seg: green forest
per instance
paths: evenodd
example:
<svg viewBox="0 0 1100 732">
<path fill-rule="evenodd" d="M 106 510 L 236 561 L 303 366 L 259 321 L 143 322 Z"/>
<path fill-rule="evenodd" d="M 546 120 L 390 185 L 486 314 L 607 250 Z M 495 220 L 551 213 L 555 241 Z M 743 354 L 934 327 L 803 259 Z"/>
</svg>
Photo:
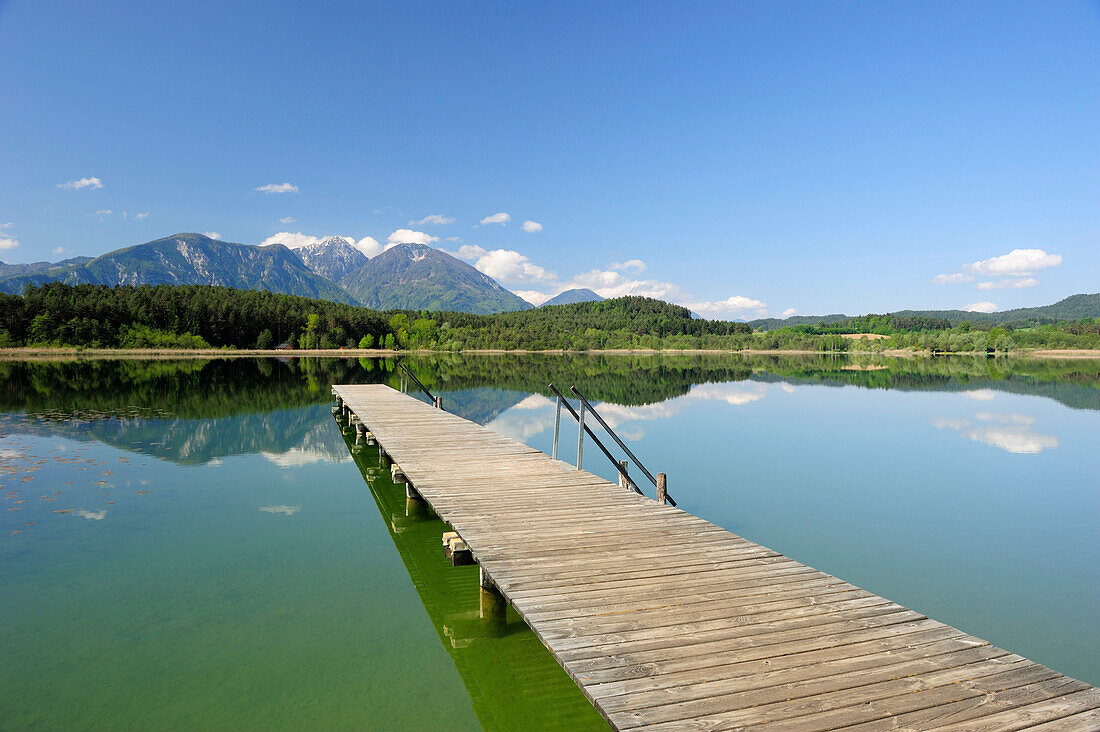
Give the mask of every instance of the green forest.
<svg viewBox="0 0 1100 732">
<path fill-rule="evenodd" d="M 55 282 L 27 288 L 23 295 L 0 295 L 0 347 L 51 347 L 157 349 L 269 349 L 281 346 L 302 349 L 369 348 L 396 350 L 590 350 L 613 349 L 871 352 L 905 349 L 937 353 L 1002 353 L 1031 349 L 1100 349 L 1100 322 L 1094 317 L 1058 320 L 1039 316 L 1004 322 L 975 317 L 974 322 L 920 313 L 872 315 L 756 330 L 748 323 L 700 319 L 683 307 L 644 297 L 626 297 L 488 315 L 451 312 L 380 311 L 329 301 L 262 291 L 192 285 L 119 286 L 71 285 Z"/>
</svg>

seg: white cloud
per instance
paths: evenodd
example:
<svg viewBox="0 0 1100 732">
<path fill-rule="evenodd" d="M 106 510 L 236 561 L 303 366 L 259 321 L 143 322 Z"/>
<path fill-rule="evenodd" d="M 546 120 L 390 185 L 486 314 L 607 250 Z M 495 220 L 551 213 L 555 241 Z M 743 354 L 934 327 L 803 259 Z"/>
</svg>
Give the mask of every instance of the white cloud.
<svg viewBox="0 0 1100 732">
<path fill-rule="evenodd" d="M 973 262 L 962 267 L 960 272 L 949 274 L 939 274 L 931 281 L 936 284 L 954 284 L 972 282 L 976 276 L 1000 277 L 1003 279 L 980 282 L 975 288 L 981 291 L 1004 289 L 1021 289 L 1035 286 L 1039 283 L 1031 276 L 1043 270 L 1059 266 L 1063 260 L 1062 255 L 1050 254 L 1041 249 L 1015 249 L 1007 254 Z"/>
<path fill-rule="evenodd" d="M 979 412 L 975 414 L 975 418 L 981 421 L 990 422 L 997 422 L 1002 424 L 1025 425 L 1033 424 L 1037 419 L 1033 416 L 1016 413 L 1008 414 L 1000 414 L 984 412 Z"/>
<path fill-rule="evenodd" d="M 344 455 L 335 457 L 322 450 L 306 448 L 292 448 L 283 453 L 263 452 L 259 453 L 268 461 L 282 468 L 290 468 L 324 462 L 337 463 L 352 460 L 351 454 L 344 450 Z"/>
<path fill-rule="evenodd" d="M 98 189 L 103 188 L 103 182 L 97 177 L 86 177 L 78 180 L 74 180 L 59 184 L 56 187 L 67 190 L 80 190 L 85 188 Z"/>
<path fill-rule="evenodd" d="M 500 212 L 481 219 L 480 223 L 481 225 L 494 224 L 507 224 L 510 220 L 510 215 L 505 212 Z"/>
<path fill-rule="evenodd" d="M 6 229 L 10 228 L 14 226 L 14 224 L 10 222 L 5 222 L 7 223 L 0 223 L 0 230 Z"/>
<path fill-rule="evenodd" d="M 792 316 L 797 315 L 798 312 L 796 308 L 791 307 L 784 310 L 780 315 L 781 318 L 788 318 Z"/>
<path fill-rule="evenodd" d="M 314 236 L 301 233 L 280 232 L 265 239 L 260 246 L 268 246 L 277 244 L 281 244 L 291 249 L 296 249 L 320 243 L 321 237 Z"/>
<path fill-rule="evenodd" d="M 298 187 L 288 182 L 279 184 L 271 183 L 260 186 L 253 190 L 267 194 L 272 194 L 299 193 Z"/>
<path fill-rule="evenodd" d="M 533 394 L 503 412 L 486 425 L 489 429 L 521 441 L 553 428 L 555 403 L 544 396 Z M 563 415 L 563 419 L 568 419 L 568 415 Z M 563 427 L 567 426 L 563 420 Z"/>
<path fill-rule="evenodd" d="M 61 255 L 65 253 L 65 249 L 62 247 L 58 247 L 54 249 L 53 249 L 51 253 L 55 255 Z"/>
<path fill-rule="evenodd" d="M 1002 427 L 988 425 L 978 427 L 965 434 L 971 439 L 1017 454 L 1036 454 L 1045 449 L 1058 448 L 1059 442 L 1057 437 L 1038 433 L 1026 426 L 1010 426 Z"/>
<path fill-rule="evenodd" d="M 390 234 L 387 240 L 388 247 L 408 243 L 428 245 L 439 240 L 439 238 L 423 232 L 403 228 L 396 230 Z"/>
<path fill-rule="evenodd" d="M 533 305 L 538 306 L 550 299 L 553 296 L 544 292 L 529 290 L 513 289 L 512 292 L 524 300 Z"/>
<path fill-rule="evenodd" d="M 481 247 L 476 245 L 463 244 L 456 252 L 452 252 L 453 256 L 471 262 L 476 261 L 479 257 L 484 255 L 488 251 Z"/>
<path fill-rule="evenodd" d="M 743 317 L 750 314 L 759 317 L 765 317 L 768 312 L 766 302 L 739 295 L 730 297 L 721 301 L 708 301 L 685 304 L 700 315 L 710 315 L 715 317 L 728 316 L 738 316 Z"/>
<path fill-rule="evenodd" d="M 419 220 L 409 221 L 409 226 L 438 225 L 445 225 L 454 223 L 456 219 L 452 217 L 448 217 L 440 214 L 431 214 Z"/>
<path fill-rule="evenodd" d="M 265 239 L 260 246 L 267 246 L 280 244 L 292 249 L 297 249 L 314 246 L 333 236 L 343 239 L 351 246 L 357 249 L 369 258 L 375 256 L 383 251 L 383 248 L 376 239 L 370 236 L 366 236 L 357 240 L 353 237 L 336 235 L 321 237 L 300 233 L 280 232 Z"/>
<path fill-rule="evenodd" d="M 707 313 L 713 316 L 767 316 L 767 305 L 762 301 L 743 296 L 734 296 L 718 302 L 694 302 L 677 284 L 650 279 L 637 279 L 626 276 L 621 270 L 644 270 L 646 263 L 636 259 L 612 263 L 612 269 L 604 270 L 595 269 L 578 274 L 568 280 L 560 280 L 555 272 L 534 263 L 526 256 L 514 250 L 488 250 L 475 244 L 462 244 L 452 255 L 473 264 L 476 269 L 511 288 L 524 285 L 535 285 L 539 289 L 513 289 L 514 294 L 535 305 L 539 305 L 557 294 L 572 289 L 590 289 L 606 299 L 631 295 L 658 299 L 680 304 L 702 314 Z M 390 246 L 396 241 L 406 240 L 427 244 L 438 239 L 423 233 L 401 229 L 390 236 Z"/>
<path fill-rule="evenodd" d="M 786 383 L 772 384 L 750 381 L 727 383 L 694 385 L 687 394 L 658 403 L 638 406 L 631 406 L 602 402 L 595 404 L 598 412 L 625 439 L 636 440 L 645 436 L 642 423 L 667 419 L 705 402 L 715 402 L 736 407 L 747 405 L 761 400 L 774 388 L 790 393 L 795 389 Z M 555 402 L 538 394 L 527 397 L 502 413 L 486 427 L 520 440 L 553 429 Z M 563 423 L 563 429 L 576 422 Z M 563 415 L 563 420 L 569 420 L 568 415 Z M 562 452 L 568 457 L 568 449 Z"/>
<path fill-rule="evenodd" d="M 990 401 L 996 397 L 996 392 L 990 389 L 981 389 L 977 390 L 970 390 L 962 392 L 962 396 L 966 398 L 978 401 Z"/>
<path fill-rule="evenodd" d="M 1057 437 L 1036 432 L 1031 426 L 1035 420 L 1030 415 L 977 413 L 975 418 L 988 424 L 973 425 L 970 421 L 961 419 L 933 418 L 930 422 L 939 429 L 954 429 L 965 438 L 987 444 L 1015 454 L 1036 454 L 1045 449 L 1058 448 L 1059 442 Z"/>
<path fill-rule="evenodd" d="M 671 301 L 680 300 L 683 293 L 677 285 L 655 280 L 632 280 L 615 271 L 592 270 L 575 276 L 572 281 L 566 283 L 562 289 L 587 288 L 606 298 L 612 298 L 630 295 L 636 295 Z"/>
<path fill-rule="evenodd" d="M 101 220 L 113 213 L 111 209 L 104 209 L 100 210 L 97 210 L 94 215 Z"/>
<path fill-rule="evenodd" d="M 609 266 L 611 270 L 624 271 L 632 270 L 640 273 L 645 271 L 647 267 L 646 263 L 639 259 L 630 259 L 623 262 L 612 262 Z"/>
<path fill-rule="evenodd" d="M 555 402 L 546 397 L 539 394 L 530 394 L 519 402 L 512 406 L 511 409 L 524 410 L 538 409 L 547 406 L 554 406 Z"/>
<path fill-rule="evenodd" d="M 766 315 L 766 305 L 761 301 L 737 295 L 721 302 L 692 302 L 677 284 L 651 279 L 635 279 L 613 269 L 605 270 L 595 269 L 578 274 L 568 280 L 560 281 L 555 273 L 531 262 L 526 256 L 510 250 L 488 251 L 477 245 L 462 245 L 455 254 L 458 258 L 473 262 L 475 267 L 484 273 L 506 284 L 533 284 L 541 287 L 537 290 L 513 290 L 516 294 L 535 305 L 541 304 L 555 295 L 570 289 L 590 289 L 606 299 L 631 295 L 648 297 L 677 303 L 701 313 L 705 311 L 714 314 L 745 314 Z"/>
<path fill-rule="evenodd" d="M 203 233 L 203 235 L 212 239 L 216 240 L 221 239 L 221 234 L 216 231 L 209 231 Z"/>
<path fill-rule="evenodd" d="M 0 250 L 11 250 L 16 248 L 20 245 L 17 239 L 9 237 L 0 237 Z"/>
<path fill-rule="evenodd" d="M 150 215 L 149 214 L 148 212 L 142 212 L 134 215 L 133 218 L 135 220 L 141 220 L 146 218 Z"/>
<path fill-rule="evenodd" d="M 1048 268 L 1059 266 L 1063 260 L 1062 256 L 1049 254 L 1041 249 L 1015 249 L 1007 254 L 985 260 L 980 260 L 964 266 L 962 270 L 988 276 L 998 276 L 1019 277 L 1031 275 Z"/>
<path fill-rule="evenodd" d="M 960 273 L 956 273 L 952 274 L 940 274 L 934 277 L 932 282 L 936 284 L 952 284 L 969 282 L 974 280 L 973 276 Z"/>
<path fill-rule="evenodd" d="M 969 420 L 942 417 L 930 418 L 931 424 L 938 429 L 949 429 L 962 430 L 970 425 Z"/>
<path fill-rule="evenodd" d="M 971 303 L 963 307 L 962 310 L 968 312 L 990 313 L 997 310 L 997 305 L 994 303 L 986 301 L 977 302 Z"/>
<path fill-rule="evenodd" d="M 266 512 L 277 515 L 284 515 L 289 516 L 301 511 L 301 506 L 275 505 L 265 506 L 259 507 L 260 511 Z"/>
<path fill-rule="evenodd" d="M 522 230 L 526 232 L 531 233 L 537 232 L 543 230 L 543 224 L 530 220 L 525 220 L 522 224 Z"/>
<path fill-rule="evenodd" d="M 352 242 L 353 246 L 369 258 L 376 256 L 381 253 L 384 249 L 380 243 L 374 238 L 370 236 L 366 236 L 356 241 Z"/>
<path fill-rule="evenodd" d="M 459 258 L 473 263 L 476 269 L 498 281 L 507 284 L 543 284 L 552 285 L 557 282 L 557 274 L 531 262 L 528 257 L 516 251 L 500 249 L 490 251 L 476 245 L 462 245 L 455 254 Z"/>
<path fill-rule="evenodd" d="M 288 216 L 278 219 L 281 224 L 287 225 L 297 222 L 296 218 L 292 216 Z"/>
<path fill-rule="evenodd" d="M 1038 281 L 1033 278 L 1020 278 L 1016 279 L 1005 279 L 997 281 L 992 281 L 982 282 L 977 285 L 978 290 L 1017 289 L 1029 288 L 1038 285 Z"/>
<path fill-rule="evenodd" d="M 763 383 L 756 383 L 737 382 L 733 383 L 723 383 L 702 384 L 694 386 L 689 393 L 689 398 L 720 401 L 733 406 L 740 406 L 763 399 L 766 396 L 768 385 Z"/>
</svg>

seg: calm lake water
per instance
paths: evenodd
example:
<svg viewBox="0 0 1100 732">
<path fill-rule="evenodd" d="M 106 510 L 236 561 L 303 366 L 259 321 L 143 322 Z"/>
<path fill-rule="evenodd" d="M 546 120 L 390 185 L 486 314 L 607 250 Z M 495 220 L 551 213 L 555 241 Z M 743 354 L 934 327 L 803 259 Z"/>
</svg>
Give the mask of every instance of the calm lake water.
<svg viewBox="0 0 1100 732">
<path fill-rule="evenodd" d="M 511 611 L 503 628 L 478 621 L 477 568 L 449 566 L 440 549 L 441 521 L 407 509 L 404 494 L 378 467 L 376 449 L 357 449 L 330 414 L 330 383 L 399 383 L 393 360 L 229 360 L 0 363 L 0 729 L 149 728 L 601 729 L 603 722 L 530 631 Z M 985 359 L 853 360 L 825 358 L 619 356 L 587 357 L 447 356 L 406 361 L 453 412 L 550 452 L 555 414 L 546 384 L 579 386 L 651 470 L 666 472 L 679 507 L 822 570 L 1090 683 L 1100 683 L 1100 461 L 1100 362 Z M 586 445 L 584 467 L 611 479 L 614 471 L 594 446 Z M 575 459 L 576 424 L 562 422 L 561 458 Z"/>
</svg>

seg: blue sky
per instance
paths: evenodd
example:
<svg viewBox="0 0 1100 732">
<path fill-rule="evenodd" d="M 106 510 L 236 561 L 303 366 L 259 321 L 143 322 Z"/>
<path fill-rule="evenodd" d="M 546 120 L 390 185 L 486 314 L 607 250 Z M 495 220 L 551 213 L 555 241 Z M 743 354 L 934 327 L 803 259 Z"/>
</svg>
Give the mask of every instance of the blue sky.
<svg viewBox="0 0 1100 732">
<path fill-rule="evenodd" d="M 183 231 L 216 232 L 225 240 L 256 244 L 275 238 L 293 244 L 333 234 L 349 236 L 371 253 L 394 241 L 421 239 L 458 254 L 532 300 L 578 284 L 612 295 L 634 291 L 684 303 L 709 316 L 879 312 L 904 308 L 1013 307 L 1049 303 L 1073 293 L 1100 291 L 1100 4 L 1083 2 L 511 3 L 79 2 L 0 0 L 0 259 L 13 262 L 96 254 Z M 506 223 L 479 223 L 504 212 Z"/>
</svg>

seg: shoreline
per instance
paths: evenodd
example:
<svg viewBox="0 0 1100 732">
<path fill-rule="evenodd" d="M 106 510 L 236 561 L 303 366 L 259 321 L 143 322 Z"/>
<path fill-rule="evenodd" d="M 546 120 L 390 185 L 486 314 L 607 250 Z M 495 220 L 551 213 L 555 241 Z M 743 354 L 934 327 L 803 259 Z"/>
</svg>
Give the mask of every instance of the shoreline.
<svg viewBox="0 0 1100 732">
<path fill-rule="evenodd" d="M 870 351 L 759 350 L 753 349 L 730 350 L 720 349 L 592 349 L 582 350 L 560 349 L 537 350 L 527 349 L 465 349 L 461 351 L 365 349 L 302 349 L 286 350 L 264 349 L 97 349 L 20 347 L 16 348 L 0 348 L 0 361 L 104 359 L 136 359 L 157 360 L 203 358 L 213 359 L 266 357 L 299 358 L 388 358 L 405 355 L 453 354 L 458 355 L 658 355 L 803 356 L 807 355 L 856 356 L 875 356 L 887 358 L 940 357 L 960 357 L 1092 359 L 1100 357 L 1100 349 L 1042 349 L 1004 353 L 989 356 L 984 352 L 961 352 L 933 354 L 929 351 L 896 350 Z"/>
</svg>

